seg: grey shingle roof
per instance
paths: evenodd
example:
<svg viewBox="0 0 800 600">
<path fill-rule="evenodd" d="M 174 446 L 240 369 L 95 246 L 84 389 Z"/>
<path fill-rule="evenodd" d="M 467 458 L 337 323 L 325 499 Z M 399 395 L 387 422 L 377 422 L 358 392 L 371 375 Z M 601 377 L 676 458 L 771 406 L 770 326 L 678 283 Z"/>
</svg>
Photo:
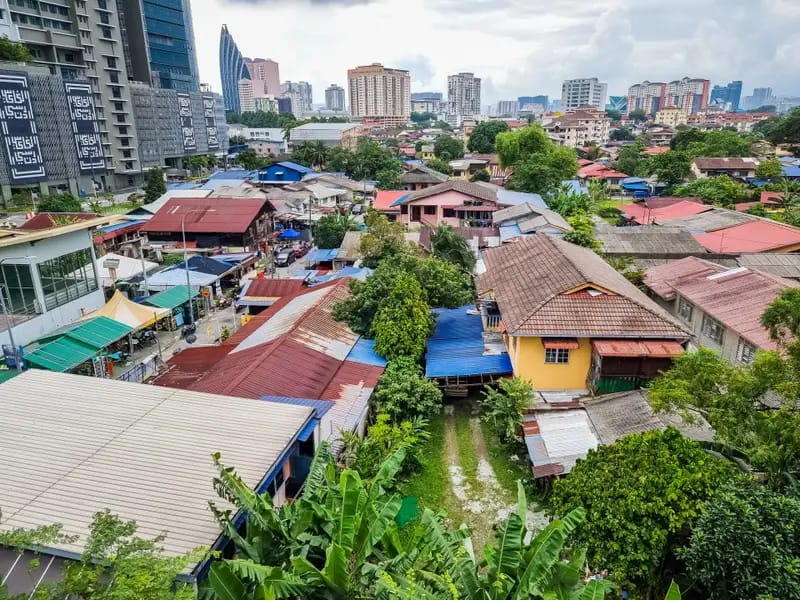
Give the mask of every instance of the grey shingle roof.
<svg viewBox="0 0 800 600">
<path fill-rule="evenodd" d="M 680 258 L 686 256 L 707 254 L 707 252 L 686 229 L 674 227 L 643 225 L 641 226 L 619 227 L 601 226 L 597 228 L 595 237 L 602 245 L 602 253 L 606 255 L 622 255 L 634 257 L 665 258 Z"/>
</svg>

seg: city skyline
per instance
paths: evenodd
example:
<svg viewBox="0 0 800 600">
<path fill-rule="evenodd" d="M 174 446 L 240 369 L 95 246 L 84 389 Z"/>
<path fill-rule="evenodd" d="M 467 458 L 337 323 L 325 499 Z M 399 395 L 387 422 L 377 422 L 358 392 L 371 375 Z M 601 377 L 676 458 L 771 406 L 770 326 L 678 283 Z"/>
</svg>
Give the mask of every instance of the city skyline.
<svg viewBox="0 0 800 600">
<path fill-rule="evenodd" d="M 630 85 L 640 81 L 670 81 L 686 76 L 710 79 L 713 85 L 741 79 L 747 92 L 755 87 L 772 87 L 776 95 L 800 95 L 800 68 L 794 63 L 793 36 L 789 34 L 800 22 L 800 8 L 778 3 L 755 3 L 733 9 L 721 0 L 712 0 L 701 7 L 683 0 L 667 5 L 647 0 L 635 4 L 628 0 L 604 0 L 579 10 L 572 0 L 549 7 L 543 17 L 540 7 L 513 2 L 511 7 L 472 0 L 470 10 L 454 10 L 453 0 L 412 1 L 403 3 L 396 0 L 338 1 L 240 0 L 223 5 L 217 0 L 192 0 L 197 39 L 217 39 L 222 9 L 244 56 L 269 56 L 280 63 L 284 79 L 309 81 L 316 90 L 314 104 L 324 103 L 324 89 L 333 82 L 344 86 L 347 69 L 355 65 L 378 62 L 411 71 L 412 91 L 446 91 L 447 75 L 469 70 L 482 79 L 482 102 L 487 105 L 529 94 L 545 94 L 559 98 L 562 80 L 595 76 L 608 84 L 608 95 L 624 95 Z M 420 16 L 414 36 L 425 45 L 384 43 L 395 34 L 394 21 L 400 9 Z M 201 79 L 219 90 L 216 50 L 208 44 L 198 44 Z M 262 11 L 281 24 L 265 42 L 256 17 Z M 359 28 L 359 36 L 343 35 L 357 23 L 370 26 Z M 721 61 L 719 49 L 722 45 L 731 46 Z M 315 18 L 297 18 L 298 11 L 307 16 L 312 9 Z M 503 53 L 487 52 L 487 48 L 503 47 Z M 295 42 L 300 37 L 304 40 L 301 52 Z M 656 20 L 660 23 L 656 32 L 651 25 Z M 325 48 L 336 47 L 335 54 Z"/>
</svg>

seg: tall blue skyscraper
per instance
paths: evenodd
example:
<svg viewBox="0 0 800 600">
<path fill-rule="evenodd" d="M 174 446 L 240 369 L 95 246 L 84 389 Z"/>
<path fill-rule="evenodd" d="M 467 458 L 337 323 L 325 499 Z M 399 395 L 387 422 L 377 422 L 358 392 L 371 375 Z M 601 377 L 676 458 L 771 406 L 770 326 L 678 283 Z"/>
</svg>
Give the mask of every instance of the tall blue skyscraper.
<svg viewBox="0 0 800 600">
<path fill-rule="evenodd" d="M 241 108 L 238 83 L 242 79 L 251 79 L 250 74 L 246 66 L 242 55 L 228 30 L 226 25 L 223 25 L 221 30 L 220 45 L 220 70 L 223 96 L 226 110 L 230 111 L 239 112 Z"/>
<path fill-rule="evenodd" d="M 188 0 L 142 0 L 150 64 L 154 83 L 163 88 L 187 92 L 199 91 L 200 86 L 190 4 Z"/>
<path fill-rule="evenodd" d="M 710 102 L 713 104 L 721 104 L 730 103 L 733 111 L 737 111 L 740 105 L 742 88 L 742 81 L 733 81 L 724 86 L 716 85 L 711 89 Z"/>
<path fill-rule="evenodd" d="M 526 105 L 537 104 L 543 106 L 546 111 L 549 104 L 549 100 L 548 96 L 544 95 L 538 95 L 536 96 L 523 96 L 518 98 L 518 103 L 521 109 Z"/>
</svg>

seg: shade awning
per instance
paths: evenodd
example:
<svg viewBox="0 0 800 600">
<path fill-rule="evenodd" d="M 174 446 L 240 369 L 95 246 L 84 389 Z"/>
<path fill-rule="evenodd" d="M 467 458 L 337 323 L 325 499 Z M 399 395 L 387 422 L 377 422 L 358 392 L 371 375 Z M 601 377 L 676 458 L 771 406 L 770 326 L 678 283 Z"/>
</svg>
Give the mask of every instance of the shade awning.
<svg viewBox="0 0 800 600">
<path fill-rule="evenodd" d="M 157 321 L 171 315 L 170 309 L 150 307 L 135 303 L 126 298 L 120 291 L 116 291 L 110 300 L 102 307 L 86 316 L 85 319 L 91 319 L 102 316 L 136 329 L 141 329 L 152 325 Z"/>
<path fill-rule="evenodd" d="M 189 288 L 185 285 L 179 285 L 153 295 L 144 300 L 143 303 L 160 308 L 173 309 L 189 301 L 190 293 Z M 199 295 L 199 288 L 191 288 L 191 298 Z"/>
<path fill-rule="evenodd" d="M 683 353 L 684 349 L 679 342 L 672 340 L 596 340 L 591 343 L 599 356 L 606 357 L 632 358 L 636 357 L 659 358 L 672 358 Z"/>
<path fill-rule="evenodd" d="M 99 350 L 68 336 L 64 336 L 39 348 L 30 354 L 25 354 L 23 358 L 26 364 L 33 367 L 58 372 L 65 372 L 91 359 L 98 354 Z"/>
<path fill-rule="evenodd" d="M 577 339 L 573 338 L 553 338 L 549 339 L 543 339 L 542 341 L 545 349 L 563 349 L 570 350 L 579 349 L 579 343 Z"/>
</svg>

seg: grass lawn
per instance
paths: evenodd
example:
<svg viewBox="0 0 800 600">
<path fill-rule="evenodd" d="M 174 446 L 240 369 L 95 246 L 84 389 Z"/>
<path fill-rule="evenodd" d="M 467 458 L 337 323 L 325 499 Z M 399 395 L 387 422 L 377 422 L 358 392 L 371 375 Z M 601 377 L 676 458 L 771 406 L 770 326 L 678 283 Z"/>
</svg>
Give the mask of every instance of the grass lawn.
<svg viewBox="0 0 800 600">
<path fill-rule="evenodd" d="M 418 497 L 420 509 L 428 507 L 435 511 L 445 506 L 449 493 L 449 486 L 450 480 L 445 457 L 445 436 L 444 415 L 440 414 L 430 419 L 429 429 L 431 435 L 421 455 L 421 469 L 399 487 L 404 496 Z"/>
<path fill-rule="evenodd" d="M 100 214 L 105 215 L 110 215 L 125 214 L 130 211 L 142 205 L 140 203 L 132 202 L 123 202 L 111 206 L 101 207 Z"/>
<path fill-rule="evenodd" d="M 499 484 L 506 490 L 516 496 L 517 480 L 522 480 L 528 490 L 533 481 L 528 458 L 523 454 L 518 455 L 519 460 L 513 460 L 514 454 L 513 449 L 503 445 L 491 424 L 486 422 L 481 422 L 489 460 Z"/>
<path fill-rule="evenodd" d="M 474 445 L 472 435 L 472 429 L 470 424 L 471 412 L 471 405 L 465 402 L 459 402 L 454 405 L 454 413 L 453 417 L 455 426 L 459 463 L 462 468 L 463 473 L 468 482 L 474 489 L 478 482 L 477 478 L 479 458 Z"/>
</svg>

